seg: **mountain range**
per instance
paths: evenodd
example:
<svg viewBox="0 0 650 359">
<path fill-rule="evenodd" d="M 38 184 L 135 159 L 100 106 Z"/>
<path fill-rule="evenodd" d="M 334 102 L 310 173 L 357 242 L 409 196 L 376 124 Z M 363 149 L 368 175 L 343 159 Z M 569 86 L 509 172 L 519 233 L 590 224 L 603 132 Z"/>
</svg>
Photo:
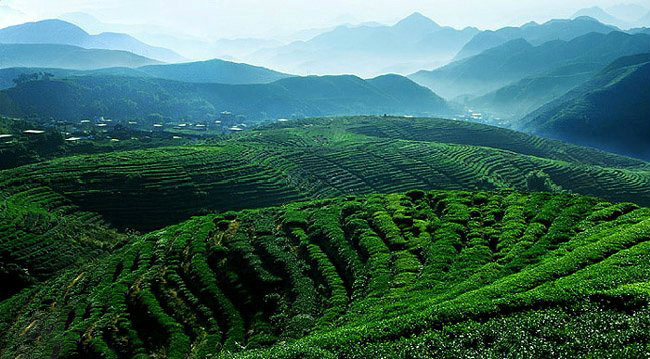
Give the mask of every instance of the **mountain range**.
<svg viewBox="0 0 650 359">
<path fill-rule="evenodd" d="M 650 26 L 650 10 L 638 4 L 619 4 L 618 6 L 610 7 L 607 11 L 598 6 L 595 6 L 578 10 L 572 17 L 573 18 L 584 16 L 592 17 L 603 23 L 616 26 L 623 29 L 627 29 L 635 27 L 639 27 Z"/>
<path fill-rule="evenodd" d="M 555 40 L 536 46 L 523 39 L 513 40 L 469 58 L 457 61 L 432 71 L 420 71 L 408 77 L 422 85 L 427 86 L 440 95 L 447 98 L 454 98 L 461 95 L 481 96 L 517 81 L 531 77 L 536 77 L 565 66 L 581 63 L 591 64 L 600 63 L 603 67 L 620 56 L 631 55 L 650 51 L 650 36 L 643 34 L 632 35 L 616 31 L 605 34 L 593 32 L 568 41 Z M 583 69 L 578 66 L 574 69 L 581 73 Z"/>
<path fill-rule="evenodd" d="M 148 45 L 127 34 L 120 33 L 106 32 L 95 35 L 91 35 L 76 25 L 60 20 L 52 19 L 11 26 L 0 30 L 0 43 L 11 44 L 51 44 L 70 45 L 90 49 L 122 50 L 134 53 L 134 54 L 164 62 L 178 62 L 187 60 L 171 50 Z"/>
<path fill-rule="evenodd" d="M 419 13 L 415 13 L 391 26 L 381 25 L 341 26 L 317 36 L 307 41 L 298 41 L 282 47 L 260 50 L 249 57 L 250 62 L 263 64 L 267 66 L 298 74 L 311 73 L 321 74 L 354 73 L 365 77 L 387 72 L 408 73 L 426 67 L 430 67 L 444 63 L 453 57 L 467 41 L 480 31 L 470 27 L 460 30 L 441 26 Z"/>
<path fill-rule="evenodd" d="M 239 84 L 251 84 L 268 83 L 285 78 L 290 77 L 289 75 L 261 67 L 253 66 L 247 64 L 237 63 L 215 59 L 214 60 L 186 63 L 154 65 L 144 66 L 136 69 L 152 77 L 185 82 L 208 83 Z"/>
<path fill-rule="evenodd" d="M 599 148 L 603 150 L 640 158 L 650 161 L 650 53 L 620 58 L 615 61 L 589 81 L 556 100 L 549 103 L 522 119 L 516 127 L 528 132 L 573 143 Z"/>
<path fill-rule="evenodd" d="M 568 41 L 572 39 L 592 32 L 603 33 L 607 33 L 617 30 L 617 28 L 601 23 L 595 19 L 583 16 L 571 20 L 561 19 L 551 20 L 542 24 L 531 22 L 519 27 L 507 27 L 494 31 L 488 30 L 480 32 L 469 41 L 456 55 L 455 60 L 461 60 L 481 53 L 486 50 L 493 48 L 512 40 L 519 39 L 523 39 L 536 46 L 549 41 L 556 40 L 563 40 Z"/>
<path fill-rule="evenodd" d="M 70 45 L 50 44 L 4 44 L 0 43 L 0 68 L 23 67 L 43 67 L 84 70 L 115 67 L 139 67 L 149 65 L 159 64 L 161 62 L 125 51 L 98 49 L 88 49 Z"/>
<path fill-rule="evenodd" d="M 62 45 L 0 45 L 0 89 L 6 89 L 14 86 L 14 80 L 23 75 L 30 75 L 36 73 L 48 73 L 58 77 L 82 76 L 87 75 L 106 75 L 164 79 L 184 82 L 205 83 L 240 84 L 255 84 L 268 83 L 292 76 L 268 69 L 244 64 L 218 60 L 173 64 L 145 65 L 155 63 L 155 61 L 139 57 L 126 52 L 109 50 L 90 50 Z M 43 49 L 50 49 L 51 56 L 42 56 L 49 53 Z M 41 56 L 33 55 L 37 53 Z"/>
</svg>

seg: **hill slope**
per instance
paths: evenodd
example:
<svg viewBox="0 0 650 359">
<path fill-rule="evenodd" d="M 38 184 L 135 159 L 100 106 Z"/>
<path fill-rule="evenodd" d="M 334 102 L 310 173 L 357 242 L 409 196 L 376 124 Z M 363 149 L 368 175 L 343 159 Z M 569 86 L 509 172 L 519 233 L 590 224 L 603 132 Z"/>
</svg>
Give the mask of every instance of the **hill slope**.
<svg viewBox="0 0 650 359">
<path fill-rule="evenodd" d="M 543 74 L 525 78 L 507 85 L 477 98 L 473 98 L 468 101 L 470 106 L 510 120 L 518 120 L 542 106 L 560 97 L 576 87 L 588 81 L 603 68 L 603 63 L 576 63 L 563 66 Z"/>
<path fill-rule="evenodd" d="M 616 201 L 633 201 L 643 205 L 650 204 L 650 171 L 647 163 L 594 150 L 568 145 L 499 128 L 449 120 L 355 117 L 347 118 L 294 121 L 244 133 L 213 145 L 185 147 L 172 147 L 96 155 L 68 157 L 0 172 L 0 187 L 10 196 L 30 197 L 26 192 L 33 188 L 47 188 L 54 197 L 62 196 L 83 211 L 96 213 L 117 228 L 129 228 L 145 231 L 173 224 L 199 213 L 284 204 L 292 201 L 355 194 L 386 193 L 416 189 L 480 189 L 513 188 L 521 190 L 566 190 Z"/>
<path fill-rule="evenodd" d="M 650 54 L 642 54 L 637 56 L 625 57 L 617 60 L 587 83 L 572 91 L 561 98 L 546 105 L 522 119 L 518 128 L 545 136 L 650 160 L 650 87 Z"/>
<path fill-rule="evenodd" d="M 591 198 L 564 195 L 411 191 L 411 193 L 299 203 L 288 206 L 199 217 L 130 242 L 115 253 L 28 290 L 0 303 L 0 348 L 6 357 L 93 358 L 162 357 L 171 359 L 217 357 L 238 358 L 460 358 L 518 355 L 524 350 L 533 357 L 644 357 L 650 338 L 647 331 L 641 330 L 650 319 L 649 298 L 650 211 L 627 204 L 614 205 Z"/>
<path fill-rule="evenodd" d="M 519 27 L 507 27 L 494 31 L 489 30 L 478 33 L 461 49 L 454 60 L 459 60 L 477 55 L 484 51 L 498 46 L 510 41 L 521 38 L 529 42 L 534 45 L 541 45 L 542 43 L 554 40 L 561 40 L 568 41 L 592 32 L 606 34 L 617 29 L 614 27 L 603 24 L 592 18 L 588 17 L 580 17 L 570 20 L 551 20 L 543 24 L 539 24 L 532 22 Z"/>
<path fill-rule="evenodd" d="M 0 67 L 4 68 L 21 67 L 30 67 L 74 69 L 84 70 L 114 67 L 127 67 L 131 68 L 154 64 L 158 64 L 160 62 L 124 51 L 96 49 L 87 49 L 79 47 L 66 45 L 46 44 L 0 44 Z"/>
<path fill-rule="evenodd" d="M 101 116 L 124 120 L 147 117 L 152 114 L 159 114 L 171 118 L 184 118 L 204 121 L 213 120 L 222 110 L 244 115 L 252 122 L 287 117 L 319 116 L 351 114 L 396 114 L 447 115 L 450 111 L 445 101 L 427 89 L 399 76 L 389 76 L 374 80 L 363 80 L 354 76 L 299 77 L 283 79 L 269 84 L 247 85 L 196 84 L 146 78 L 93 75 L 89 76 L 74 76 L 66 79 L 45 81 L 31 81 L 1 92 L 0 97 L 5 98 L 0 107 L 0 113 L 18 117 L 34 114 L 43 118 L 71 120 Z M 408 98 L 402 95 L 408 93 Z"/>
<path fill-rule="evenodd" d="M 616 58 L 650 51 L 650 36 L 643 34 L 632 35 L 620 32 L 611 32 L 607 34 L 592 33 L 567 41 L 550 41 L 538 46 L 534 46 L 523 39 L 514 40 L 469 58 L 455 62 L 433 71 L 420 71 L 408 77 L 446 98 L 452 98 L 464 94 L 482 95 L 525 78 L 538 76 L 568 65 L 601 63 L 603 68 Z"/>
<path fill-rule="evenodd" d="M 150 46 L 126 34 L 116 33 L 103 33 L 96 35 L 91 35 L 76 25 L 60 20 L 42 20 L 44 21 L 32 22 L 0 29 L 0 43 L 47 44 L 53 44 L 70 45 L 90 49 L 122 50 L 142 56 L 165 62 L 178 62 L 186 59 L 170 50 L 158 47 Z M 46 67 L 57 67 L 54 65 L 42 65 Z"/>
</svg>

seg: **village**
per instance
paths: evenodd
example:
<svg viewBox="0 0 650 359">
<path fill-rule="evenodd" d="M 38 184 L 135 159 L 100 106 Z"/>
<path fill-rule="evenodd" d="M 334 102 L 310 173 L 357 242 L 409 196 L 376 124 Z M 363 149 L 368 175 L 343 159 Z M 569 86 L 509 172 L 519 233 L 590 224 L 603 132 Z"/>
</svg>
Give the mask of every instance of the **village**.
<svg viewBox="0 0 650 359">
<path fill-rule="evenodd" d="M 13 118 L 4 118 L 5 127 L 0 125 L 0 144 L 6 145 L 19 142 L 23 140 L 36 139 L 50 132 L 59 133 L 67 144 L 87 141 L 96 142 L 105 142 L 167 140 L 197 140 L 236 133 L 247 130 L 253 127 L 245 116 L 234 114 L 228 111 L 223 111 L 210 120 L 195 121 L 182 119 L 175 120 L 162 118 L 162 116 L 150 116 L 150 118 L 135 120 L 116 120 L 103 116 L 98 116 L 91 119 L 87 118 L 76 121 L 71 121 Z M 288 119 L 277 119 L 279 123 Z M 31 125 L 37 122 L 41 125 Z"/>
</svg>

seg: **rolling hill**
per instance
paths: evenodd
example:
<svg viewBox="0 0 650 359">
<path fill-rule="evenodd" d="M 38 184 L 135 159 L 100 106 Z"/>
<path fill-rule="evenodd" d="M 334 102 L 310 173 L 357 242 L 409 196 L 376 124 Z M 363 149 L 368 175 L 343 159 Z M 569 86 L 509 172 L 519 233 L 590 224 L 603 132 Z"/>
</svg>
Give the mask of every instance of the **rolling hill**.
<svg viewBox="0 0 650 359">
<path fill-rule="evenodd" d="M 116 67 L 127 67 L 131 68 L 157 64 L 160 62 L 124 51 L 96 49 L 87 49 L 79 47 L 67 45 L 47 44 L 0 44 L 0 68 L 31 67 L 73 69 L 83 70 Z"/>
<path fill-rule="evenodd" d="M 121 229 L 131 228 L 143 231 L 161 228 L 200 213 L 283 204 L 292 201 L 355 194 L 386 193 L 416 189 L 485 189 L 514 188 L 520 190 L 534 190 L 529 177 L 543 170 L 549 184 L 541 187 L 547 190 L 565 190 L 615 201 L 632 201 L 642 205 L 650 204 L 650 171 L 647 163 L 641 161 L 531 136 L 505 129 L 449 120 L 370 117 L 305 120 L 276 124 L 206 146 L 172 147 L 63 158 L 0 172 L 0 186 L 5 194 L 30 200 L 32 188 L 36 188 L 37 199 L 62 196 L 83 211 L 100 214 L 104 220 Z"/>
<path fill-rule="evenodd" d="M 0 275 L 5 289 L 0 297 L 7 298 L 25 287 L 46 281 L 67 268 L 78 266 L 113 251 L 133 239 L 133 230 L 145 232 L 178 223 L 194 215 L 239 209 L 281 205 L 298 200 L 324 199 L 337 196 L 400 192 L 410 189 L 493 190 L 512 188 L 524 191 L 567 191 L 598 196 L 614 201 L 632 201 L 644 205 L 650 204 L 650 166 L 644 162 L 591 149 L 548 140 L 505 129 L 449 120 L 371 117 L 315 119 L 279 123 L 206 145 L 148 148 L 142 143 L 142 149 L 85 155 L 59 154 L 60 158 L 0 171 Z M 26 151 L 35 150 L 33 142 L 26 144 Z M 6 154 L 0 144 L 0 154 Z"/>
<path fill-rule="evenodd" d="M 170 50 L 162 48 L 150 46 L 126 34 L 108 32 L 95 35 L 91 35 L 76 25 L 60 20 L 42 20 L 44 21 L 32 22 L 0 29 L 0 43 L 15 44 L 53 44 L 68 45 L 91 49 L 119 50 L 125 51 L 164 62 L 179 62 L 187 60 Z M 54 65 L 41 65 L 45 67 L 58 67 Z"/>
<path fill-rule="evenodd" d="M 650 320 L 649 297 L 650 212 L 630 204 L 612 204 L 596 199 L 571 195 L 410 191 L 403 194 L 377 195 L 298 203 L 285 206 L 204 216 L 133 239 L 114 252 L 78 268 L 72 268 L 42 285 L 34 286 L 0 303 L 0 346 L 5 357 L 50 358 L 272 358 L 450 358 L 494 357 L 526 352 L 533 357 L 611 357 L 640 358 L 645 355 L 650 338 L 643 326 Z"/>
<path fill-rule="evenodd" d="M 544 136 L 649 160 L 650 160 L 650 95 L 650 54 L 641 54 L 636 56 L 624 57 L 615 61 L 588 82 L 527 116 L 518 123 L 518 128 Z"/>
<path fill-rule="evenodd" d="M 536 46 L 552 40 L 560 40 L 569 41 L 573 39 L 593 32 L 605 34 L 617 30 L 617 28 L 603 24 L 593 18 L 583 16 L 571 20 L 555 19 L 542 24 L 538 24 L 534 22 L 528 23 L 520 27 L 507 27 L 494 31 L 489 30 L 478 33 L 468 42 L 463 47 L 456 56 L 454 60 L 459 60 L 471 57 L 479 54 L 487 50 L 517 39 L 523 39 Z"/>
<path fill-rule="evenodd" d="M 0 113 L 17 117 L 29 115 L 60 120 L 74 120 L 104 116 L 119 120 L 130 120 L 156 114 L 175 119 L 181 118 L 206 121 L 212 120 L 223 111 L 245 115 L 250 122 L 280 118 L 353 114 L 384 114 L 447 115 L 450 111 L 445 101 L 429 90 L 405 78 L 394 75 L 388 75 L 372 80 L 363 80 L 354 76 L 295 77 L 283 79 L 269 84 L 247 85 L 198 84 L 148 78 L 93 75 L 47 80 L 31 81 L 1 92 Z"/>
<path fill-rule="evenodd" d="M 650 36 L 643 34 L 632 35 L 617 31 L 606 34 L 592 33 L 567 41 L 550 41 L 538 46 L 534 46 L 523 39 L 513 40 L 475 56 L 455 62 L 432 71 L 420 71 L 408 77 L 432 90 L 447 99 L 462 95 L 480 96 L 525 78 L 536 77 L 569 65 L 601 63 L 603 68 L 616 58 L 650 51 Z M 580 67 L 575 67 L 577 73 L 584 72 Z"/>
<path fill-rule="evenodd" d="M 391 26 L 340 26 L 335 29 L 321 34 L 307 41 L 298 41 L 285 46 L 260 50 L 245 60 L 292 73 L 301 74 L 348 74 L 353 73 L 363 77 L 371 77 L 390 72 L 407 74 L 422 68 L 427 68 L 444 63 L 451 59 L 460 48 L 479 31 L 475 28 L 467 28 L 460 30 L 441 26 L 419 13 L 415 13 Z"/>
</svg>

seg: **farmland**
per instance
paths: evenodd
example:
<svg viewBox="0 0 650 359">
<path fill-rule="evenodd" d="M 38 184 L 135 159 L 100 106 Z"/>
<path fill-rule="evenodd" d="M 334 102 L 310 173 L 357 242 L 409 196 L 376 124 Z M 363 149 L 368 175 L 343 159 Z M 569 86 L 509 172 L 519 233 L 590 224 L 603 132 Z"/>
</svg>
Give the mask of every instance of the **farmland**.
<svg viewBox="0 0 650 359">
<path fill-rule="evenodd" d="M 168 147 L 83 156 L 66 157 L 0 172 L 0 186 L 7 196 L 25 195 L 35 188 L 53 192 L 49 196 L 61 196 L 85 212 L 96 213 L 115 228 L 148 231 L 179 222 L 194 215 L 248 208 L 258 208 L 303 200 L 310 200 L 352 194 L 391 193 L 414 189 L 489 190 L 510 188 L 522 191 L 564 191 L 600 197 L 610 201 L 628 201 L 650 206 L 650 168 L 645 162 L 492 127 L 448 120 L 371 117 L 303 120 L 276 124 L 201 146 Z"/>
<path fill-rule="evenodd" d="M 649 300 L 648 240 L 650 236 L 650 211 L 629 203 L 613 204 L 593 198 L 563 194 L 538 193 L 529 195 L 513 192 L 411 191 L 388 195 L 351 196 L 335 199 L 293 203 L 285 206 L 201 216 L 142 236 L 99 260 L 65 272 L 42 285 L 32 287 L 1 303 L 2 357 L 113 358 L 348 358 L 493 357 L 515 352 L 532 357 L 645 357 L 648 349 Z"/>
<path fill-rule="evenodd" d="M 365 358 L 472 357 L 497 356 L 516 347 L 535 357 L 642 355 L 650 338 L 640 328 L 650 321 L 646 243 L 650 234 L 650 205 L 650 168 L 646 162 L 484 125 L 429 118 L 379 117 L 344 117 L 280 122 L 250 131 L 192 145 L 66 156 L 0 172 L 0 276 L 6 288 L 0 300 L 0 358 Z M 588 346 L 581 341 L 588 331 Z"/>
</svg>

